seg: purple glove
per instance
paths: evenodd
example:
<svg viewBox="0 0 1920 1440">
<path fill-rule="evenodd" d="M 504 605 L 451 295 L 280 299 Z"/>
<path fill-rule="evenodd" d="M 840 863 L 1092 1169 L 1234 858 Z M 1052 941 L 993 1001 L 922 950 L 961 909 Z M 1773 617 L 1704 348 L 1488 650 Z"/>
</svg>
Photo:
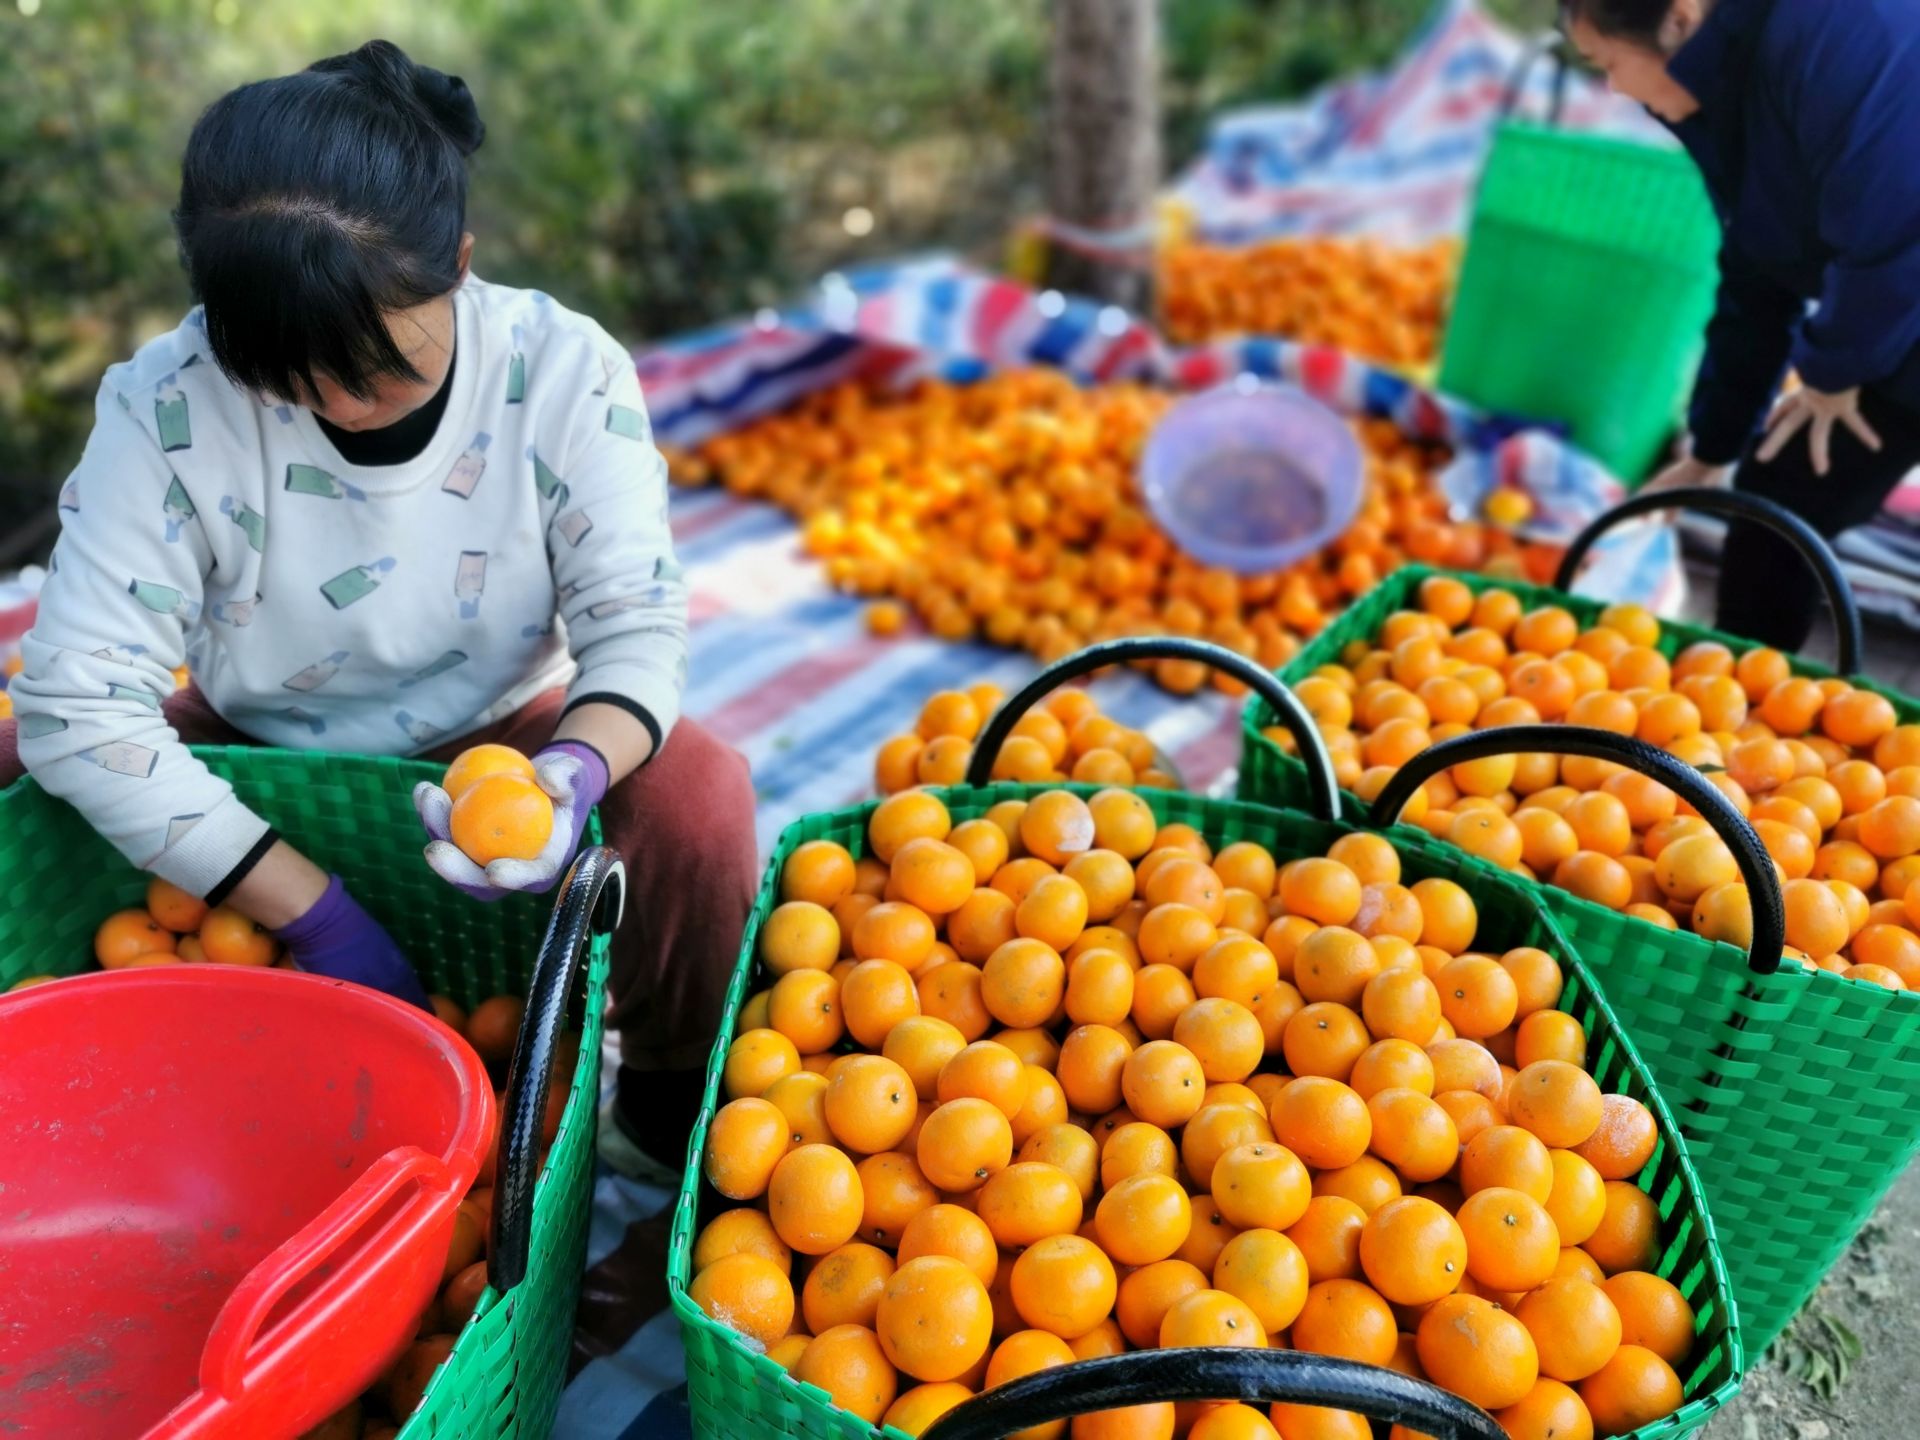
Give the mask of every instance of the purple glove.
<svg viewBox="0 0 1920 1440">
<path fill-rule="evenodd" d="M 418 975 L 383 927 L 348 894 L 340 877 L 333 875 L 323 896 L 300 918 L 273 933 L 289 950 L 295 965 L 301 970 L 367 986 L 431 1011 L 431 1005 Z"/>
<path fill-rule="evenodd" d="M 592 746 L 576 741 L 556 741 L 532 756 L 536 781 L 555 804 L 553 833 L 540 855 L 530 860 L 496 860 L 483 869 L 462 852 L 450 839 L 451 799 L 443 788 L 425 781 L 414 790 L 414 803 L 430 839 L 424 853 L 429 866 L 446 881 L 476 900 L 490 902 L 515 892 L 544 893 L 556 884 L 577 851 L 589 814 L 609 789 L 610 773 L 606 761 Z"/>
</svg>

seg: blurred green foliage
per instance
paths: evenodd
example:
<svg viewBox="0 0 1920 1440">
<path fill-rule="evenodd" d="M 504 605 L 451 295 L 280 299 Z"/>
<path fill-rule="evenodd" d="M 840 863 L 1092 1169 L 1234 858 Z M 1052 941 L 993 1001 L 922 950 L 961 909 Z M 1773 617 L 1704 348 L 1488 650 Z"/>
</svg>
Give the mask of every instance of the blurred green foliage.
<svg viewBox="0 0 1920 1440">
<path fill-rule="evenodd" d="M 771 301 L 835 264 L 939 244 L 995 262 L 1009 225 L 1038 206 L 1044 151 L 1047 0 L 456 0 L 404 8 L 358 0 L 0 0 L 0 515 L 0 564 L 51 539 L 36 528 L 86 435 L 100 370 L 176 320 L 190 302 L 169 229 L 181 150 L 195 116 L 223 90 L 386 35 L 423 60 L 467 77 L 490 129 L 475 163 L 470 223 L 478 237 L 476 269 L 497 281 L 541 286 L 633 342 L 691 327 Z M 1387 59 L 1425 14 L 1429 0 L 1164 0 L 1167 154 L 1176 167 L 1201 143 L 1207 116 L 1222 105 L 1295 96 L 1335 74 Z M 1495 10 L 1541 20 L 1549 0 L 1496 0 Z"/>
</svg>

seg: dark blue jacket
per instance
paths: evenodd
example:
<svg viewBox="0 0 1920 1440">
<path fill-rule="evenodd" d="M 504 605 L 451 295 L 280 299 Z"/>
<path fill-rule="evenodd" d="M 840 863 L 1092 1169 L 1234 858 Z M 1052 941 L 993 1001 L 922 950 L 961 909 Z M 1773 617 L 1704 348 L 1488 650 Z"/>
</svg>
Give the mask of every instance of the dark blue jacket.
<svg viewBox="0 0 1920 1440">
<path fill-rule="evenodd" d="M 1689 416 L 1697 456 L 1713 464 L 1736 460 L 1756 431 L 1789 362 L 1808 386 L 1831 393 L 1866 384 L 1920 414 L 1920 0 L 1716 0 L 1703 25 L 1670 61 L 1669 72 L 1702 103 L 1698 114 L 1672 128 L 1697 162 L 1724 227 L 1719 295 Z"/>
</svg>

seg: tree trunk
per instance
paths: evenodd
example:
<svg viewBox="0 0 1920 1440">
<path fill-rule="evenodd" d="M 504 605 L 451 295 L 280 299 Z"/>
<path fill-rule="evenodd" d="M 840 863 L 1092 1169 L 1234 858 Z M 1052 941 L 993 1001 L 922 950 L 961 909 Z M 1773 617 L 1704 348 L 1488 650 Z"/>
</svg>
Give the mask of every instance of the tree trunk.
<svg viewBox="0 0 1920 1440">
<path fill-rule="evenodd" d="M 1137 245 L 1151 219 L 1160 173 L 1158 0 L 1054 0 L 1051 54 L 1048 201 L 1051 218 L 1077 230 L 1133 236 L 1131 256 L 1107 256 L 1077 248 L 1056 235 L 1049 237 L 1048 282 L 1057 288 L 1141 310 L 1146 306 L 1150 276 Z"/>
</svg>

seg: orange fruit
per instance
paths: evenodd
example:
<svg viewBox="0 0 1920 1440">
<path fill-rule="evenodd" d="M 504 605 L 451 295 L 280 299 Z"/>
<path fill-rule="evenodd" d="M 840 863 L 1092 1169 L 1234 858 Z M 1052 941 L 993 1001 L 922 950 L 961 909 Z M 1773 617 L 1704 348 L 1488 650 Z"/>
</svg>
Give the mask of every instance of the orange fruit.
<svg viewBox="0 0 1920 1440">
<path fill-rule="evenodd" d="M 1016 1155 L 1017 1161 L 1044 1163 L 1059 1169 L 1073 1181 L 1084 1202 L 1090 1200 L 1098 1188 L 1101 1151 L 1100 1144 L 1089 1131 L 1069 1122 L 1043 1128 L 1023 1142 Z"/>
<path fill-rule="evenodd" d="M 790 854 L 782 870 L 780 896 L 782 902 L 803 900 L 828 909 L 853 892 L 856 874 L 854 858 L 846 848 L 832 841 L 814 840 L 802 843 Z"/>
<path fill-rule="evenodd" d="M 839 1001 L 840 984 L 828 973 L 811 969 L 800 969 L 781 975 L 769 992 L 768 1019 L 770 1027 L 787 1037 L 802 1055 L 821 1053 L 832 1048 L 845 1032 Z"/>
<path fill-rule="evenodd" d="M 741 1207 L 722 1212 L 707 1223 L 697 1238 L 691 1256 L 691 1269 L 696 1274 L 727 1255 L 743 1253 L 757 1255 L 776 1264 L 784 1274 L 791 1266 L 791 1251 L 779 1238 L 764 1213 L 755 1208 Z"/>
<path fill-rule="evenodd" d="M 1297 1076 L 1324 1076 L 1344 1081 L 1372 1039 L 1358 1015 L 1345 1006 L 1327 1001 L 1305 1005 L 1287 1023 L 1281 1043 L 1287 1069 Z"/>
<path fill-rule="evenodd" d="M 1469 1196 L 1487 1188 L 1502 1187 L 1519 1191 L 1544 1206 L 1552 1193 L 1555 1171 L 1550 1151 L 1538 1138 L 1518 1126 L 1496 1125 L 1480 1132 L 1464 1146 L 1460 1159 L 1459 1176 L 1462 1191 Z"/>
<path fill-rule="evenodd" d="M 1076 1417 L 1071 1424 L 1071 1440 L 1173 1440 L 1176 1427 L 1176 1406 L 1171 1402 L 1150 1402 L 1144 1404 L 1088 1413 Z"/>
<path fill-rule="evenodd" d="M 1364 936 L 1339 924 L 1327 923 L 1301 940 L 1293 955 L 1292 981 L 1308 1002 L 1330 1001 L 1349 1008 L 1358 1005 L 1369 982 L 1380 972 L 1379 954 Z"/>
<path fill-rule="evenodd" d="M 1074 1028 L 1063 1042 L 1055 1074 L 1070 1107 L 1083 1113 L 1105 1113 L 1122 1103 L 1122 1071 L 1134 1047 L 1118 1030 L 1102 1025 L 1082 1025 Z"/>
<path fill-rule="evenodd" d="M 1349 1086 L 1365 1100 L 1387 1089 L 1407 1089 L 1430 1096 L 1433 1083 L 1433 1065 L 1423 1050 L 1409 1040 L 1389 1039 L 1377 1041 L 1359 1057 L 1349 1077 Z"/>
<path fill-rule="evenodd" d="M 1026 1066 L 1012 1050 L 995 1041 L 977 1041 L 966 1046 L 948 1060 L 938 1073 L 934 1093 L 941 1104 L 968 1097 L 986 1100 L 1010 1120 L 1024 1107 L 1027 1097 Z"/>
<path fill-rule="evenodd" d="M 1425 1305 L 1455 1291 L 1467 1273 L 1467 1245 L 1459 1226 L 1447 1211 L 1430 1200 L 1406 1195 L 1381 1207 L 1366 1219 L 1361 1233 L 1360 1258 L 1366 1277 L 1378 1293 L 1393 1304 L 1412 1306 Z"/>
<path fill-rule="evenodd" d="M 900 1235 L 896 1263 L 903 1265 L 922 1256 L 944 1256 L 961 1262 L 985 1285 L 992 1283 L 999 1267 L 999 1254 L 992 1232 L 977 1214 L 958 1205 L 943 1202 L 918 1212 L 909 1220 Z"/>
<path fill-rule="evenodd" d="M 885 901 L 864 910 L 853 925 L 851 935 L 853 957 L 864 961 L 881 960 L 891 962 L 907 972 L 915 970 L 932 954 L 937 938 L 932 918 L 916 907 L 899 901 Z M 854 1024 L 851 1012 L 848 1017 L 850 1030 Z M 843 994 L 843 1004 L 848 1004 L 848 997 Z"/>
<path fill-rule="evenodd" d="M 1368 1154 L 1347 1167 L 1317 1172 L 1312 1183 L 1314 1196 L 1336 1196 L 1351 1200 L 1369 1215 L 1404 1192 L 1396 1171 L 1377 1158 Z"/>
<path fill-rule="evenodd" d="M 1094 1243 L 1075 1234 L 1045 1238 L 1024 1250 L 1011 1266 L 1010 1292 L 1015 1307 L 1026 1324 L 1071 1341 L 1092 1330 L 1111 1313 L 1117 1293 L 1117 1281 L 1111 1260 Z"/>
<path fill-rule="evenodd" d="M 1371 1151 L 1394 1167 L 1404 1179 L 1417 1183 L 1436 1179 L 1452 1170 L 1460 1154 L 1460 1144 L 1456 1127 L 1448 1112 L 1427 1096 L 1410 1089 L 1392 1088 L 1380 1091 L 1367 1101 L 1372 1127 Z"/>
<path fill-rule="evenodd" d="M 1042 1370 L 1072 1363 L 1076 1357 L 1066 1341 L 1045 1331 L 1028 1329 L 1009 1335 L 994 1348 L 985 1373 L 984 1388 L 991 1389 Z M 1067 1421 L 1059 1420 L 1031 1427 L 1015 1433 L 1019 1440 L 1055 1440 L 1066 1431 Z"/>
<path fill-rule="evenodd" d="M 946 1065 L 966 1048 L 967 1042 L 957 1029 L 947 1021 L 928 1015 L 912 1015 L 897 1021 L 887 1033 L 881 1048 L 883 1056 L 897 1064 L 906 1072 L 917 1096 L 931 1098 L 936 1094 L 939 1077 Z"/>
<path fill-rule="evenodd" d="M 797 970 L 825 971 L 831 969 L 839 954 L 841 938 L 839 928 L 832 914 L 820 905 L 810 901 L 796 900 L 784 903 L 772 911 L 762 925 L 758 941 L 760 959 L 778 977 Z"/>
<path fill-rule="evenodd" d="M 785 1268 L 758 1254 L 741 1252 L 725 1255 L 698 1271 L 688 1284 L 688 1297 L 708 1315 L 767 1348 L 785 1336 L 794 1319 L 795 1297 Z"/>
<path fill-rule="evenodd" d="M 1601 1369 L 1612 1357 L 1621 1342 L 1622 1319 L 1604 1289 L 1580 1278 L 1550 1279 L 1526 1296 L 1515 1313 L 1534 1339 L 1542 1375 L 1564 1382 L 1579 1381 Z"/>
<path fill-rule="evenodd" d="M 1498 1410 L 1518 1402 L 1530 1392 L 1539 1376 L 1537 1350 L 1531 1335 L 1518 1319 L 1478 1296 L 1454 1295 L 1441 1298 L 1422 1316 L 1415 1335 L 1418 1358 L 1429 1379 L 1485 1409 Z"/>
<path fill-rule="evenodd" d="M 891 865 L 896 853 L 914 838 L 945 840 L 952 828 L 951 818 L 942 800 L 926 791 L 907 790 L 881 801 L 868 821 L 868 835 L 875 857 L 883 864 Z"/>
<path fill-rule="evenodd" d="M 865 959 L 850 970 L 841 985 L 839 1003 L 847 1031 L 864 1049 L 879 1050 L 895 1025 L 921 1012 L 914 979 L 902 965 L 888 959 Z M 890 908 L 882 904 L 876 911 Z"/>
<path fill-rule="evenodd" d="M 128 909 L 110 916 L 94 933 L 94 955 L 105 969 L 118 969 L 141 963 L 142 957 L 160 955 L 171 957 L 175 951 L 175 937 L 144 909 Z M 253 963 L 267 964 L 271 959 L 271 936 L 266 938 L 267 958 Z M 237 912 L 228 912 L 238 918 Z"/>
<path fill-rule="evenodd" d="M 1280 1093 L 1270 1109 L 1274 1138 L 1302 1161 L 1318 1170 L 1335 1170 L 1352 1164 L 1364 1155 L 1372 1138 L 1372 1115 L 1365 1100 L 1346 1084 L 1327 1077 L 1303 1076 L 1292 1081 Z"/>
<path fill-rule="evenodd" d="M 891 861 L 891 877 L 900 899 L 932 916 L 946 915 L 957 909 L 973 892 L 977 880 L 973 859 L 954 846 L 928 837 L 915 837 L 901 846 Z"/>
<path fill-rule="evenodd" d="M 1609 1276 L 1625 1271 L 1649 1269 L 1657 1253 L 1659 1220 L 1657 1206 L 1649 1196 L 1625 1181 L 1605 1180 L 1605 1210 L 1600 1225 L 1581 1246 Z"/>
<path fill-rule="evenodd" d="M 1305 1168 L 1292 1152 L 1278 1143 L 1254 1142 L 1236 1147 L 1217 1159 L 1210 1177 L 1210 1191 L 1216 1209 L 1229 1223 L 1243 1230 L 1263 1229 L 1284 1232 L 1302 1217 L 1311 1198 L 1311 1181 Z"/>
<path fill-rule="evenodd" d="M 741 1034 L 730 1045 L 723 1069 L 723 1085 L 730 1099 L 761 1096 L 775 1081 L 800 1071 L 800 1057 L 792 1042 L 772 1029 L 755 1029 Z M 479 1017 L 484 1006 L 476 1009 L 475 1016 Z"/>
<path fill-rule="evenodd" d="M 988 1012 L 1003 1024 L 1017 1029 L 1045 1024 L 1065 997 L 1065 965 L 1054 948 L 1039 940 L 1021 937 L 1001 945 L 989 957 L 981 973 L 981 998 Z"/>
<path fill-rule="evenodd" d="M 1435 979 L 1443 1016 L 1461 1037 L 1477 1039 L 1496 1034 L 1511 1024 L 1518 1010 L 1519 996 L 1514 979 L 1500 963 L 1486 956 L 1466 955 L 1451 961 Z"/>
<path fill-rule="evenodd" d="M 1270 1336 L 1277 1336 L 1294 1322 L 1304 1305 L 1310 1282 L 1307 1262 L 1293 1241 L 1270 1230 L 1249 1228 L 1229 1240 L 1216 1258 L 1212 1276 L 1214 1288 L 1237 1298 L 1250 1309 Z"/>
<path fill-rule="evenodd" d="M 837 1141 L 848 1150 L 862 1154 L 872 1154 L 891 1149 L 904 1138 L 917 1120 L 917 1099 L 911 1079 L 900 1065 L 879 1055 L 851 1055 L 833 1065 L 823 1103 L 825 1118 Z"/>
<path fill-rule="evenodd" d="M 1086 918 L 1097 924 L 1106 922 L 1119 912 L 1134 896 L 1135 877 L 1132 865 L 1115 851 L 1096 849 L 1073 856 L 1063 870 L 1064 877 L 1079 887 L 1085 898 Z"/>
<path fill-rule="evenodd" d="M 959 1382 L 939 1382 L 917 1386 L 899 1393 L 880 1423 L 885 1427 L 899 1430 L 909 1436 L 918 1437 L 949 1411 L 973 1396 L 973 1391 Z"/>
<path fill-rule="evenodd" d="M 1146 1265 L 1171 1257 L 1187 1239 L 1192 1220 L 1192 1207 L 1186 1192 L 1173 1178 L 1148 1171 L 1125 1178 L 1103 1196 L 1095 1212 L 1094 1227 L 1102 1249 L 1116 1262 L 1127 1265 Z"/>
<path fill-rule="evenodd" d="M 1001 891 L 989 888 L 975 888 L 947 918 L 947 940 L 961 959 L 976 963 L 984 962 L 1000 945 L 1015 937 L 1015 902 Z"/>
<path fill-rule="evenodd" d="M 1626 1271 L 1607 1278 L 1601 1286 L 1614 1305 L 1620 1320 L 1622 1343 L 1644 1347 L 1672 1366 L 1682 1365 L 1692 1348 L 1695 1336 L 1694 1309 L 1671 1282 L 1644 1271 Z"/>
<path fill-rule="evenodd" d="M 1127 1056 L 1121 1072 L 1121 1091 L 1127 1107 L 1140 1119 L 1167 1131 L 1178 1127 L 1194 1117 L 1202 1107 L 1207 1078 L 1199 1060 L 1186 1047 L 1171 1040 L 1155 1040 L 1143 1045 Z"/>
<path fill-rule="evenodd" d="M 1157 822 L 1147 802 L 1135 793 L 1122 789 L 1107 789 L 1096 794 L 1087 801 L 1088 810 L 1094 821 L 1094 844 L 1099 848 L 1114 851 L 1129 860 L 1137 860 L 1151 849 L 1157 830 Z"/>
<path fill-rule="evenodd" d="M 1027 1099 L 1020 1112 L 1010 1123 L 1014 1144 L 1022 1144 L 1033 1135 L 1053 1125 L 1065 1123 L 1069 1120 L 1069 1108 L 1064 1092 L 1053 1074 L 1035 1065 L 1028 1065 L 1027 1070 Z"/>
<path fill-rule="evenodd" d="M 1135 965 L 1117 950 L 1097 948 L 1082 953 L 1067 962 L 1067 980 L 1064 1001 L 1068 1018 L 1076 1023 L 1115 1026 L 1127 1020 L 1133 1006 Z"/>
<path fill-rule="evenodd" d="M 892 1255 L 871 1245 L 854 1241 L 818 1259 L 809 1270 L 801 1293 L 801 1310 L 807 1330 L 816 1335 L 843 1323 L 871 1328 L 886 1284 L 896 1268 Z"/>
<path fill-rule="evenodd" d="M 832 1328 L 810 1340 L 790 1373 L 796 1380 L 825 1389 L 836 1406 L 874 1425 L 894 1402 L 898 1384 L 894 1366 L 873 1330 L 852 1324 Z"/>
<path fill-rule="evenodd" d="M 862 1189 L 863 1211 L 859 1235 L 869 1243 L 891 1248 L 896 1245 L 913 1217 L 938 1203 L 939 1195 L 922 1174 L 913 1155 L 902 1148 L 862 1158 L 855 1168 Z M 900 1143 L 906 1148 L 912 1136 Z"/>
<path fill-rule="evenodd" d="M 1257 1142 L 1270 1142 L 1274 1139 L 1268 1120 L 1248 1108 L 1235 1104 L 1217 1104 L 1202 1108 L 1184 1127 L 1181 1138 L 1181 1158 L 1195 1186 L 1201 1189 L 1210 1189 L 1212 1173 L 1217 1162 L 1230 1151 L 1241 1145 Z"/>
<path fill-rule="evenodd" d="M 1309 1284 L 1316 1284 L 1324 1280 L 1358 1278 L 1361 1273 L 1359 1244 L 1368 1213 L 1352 1200 L 1332 1195 L 1316 1195 L 1309 1202 L 1307 1209 L 1286 1235 L 1299 1251 L 1306 1265 Z"/>
<path fill-rule="evenodd" d="M 229 905 L 221 905 L 210 910 L 201 922 L 197 938 L 206 960 L 216 963 L 263 966 L 274 962 L 278 948 L 270 932 Z M 495 1058 L 493 1051 L 482 1047 L 472 1031 L 473 1021 L 485 1007 L 484 1002 L 469 1020 L 469 1038 L 491 1063 Z M 504 1048 L 507 1054 L 511 1053 L 512 1043 L 510 1038 Z M 518 1015 L 516 1011 L 514 1029 L 517 1035 Z"/>
<path fill-rule="evenodd" d="M 921 1012 L 949 1022 L 969 1041 L 980 1039 L 992 1026 L 993 1018 L 986 1008 L 982 995 L 982 971 L 966 961 L 953 961 L 935 967 L 915 983 Z"/>
<path fill-rule="evenodd" d="M 1603 1111 L 1602 1093 L 1590 1076 L 1576 1066 L 1560 1060 L 1542 1060 L 1524 1067 L 1508 1089 L 1507 1104 L 1513 1123 L 1535 1134 L 1551 1148 L 1573 1148 L 1585 1142 L 1597 1130 Z"/>
<path fill-rule="evenodd" d="M 499 859 L 531 860 L 539 856 L 553 833 L 554 809 L 552 800 L 530 776 L 498 770 L 472 780 L 452 803 L 448 833 L 456 846 L 477 865 L 485 866 Z"/>
<path fill-rule="evenodd" d="M 1920 800 L 1905 794 L 1892 794 L 1869 808 L 1860 817 L 1859 843 L 1882 861 L 1900 858 L 1920 852 Z"/>
<path fill-rule="evenodd" d="M 1667 1363 L 1651 1351 L 1635 1345 L 1622 1344 L 1602 1368 L 1581 1382 L 1578 1389 L 1599 1434 L 1624 1435 L 1673 1413 L 1682 1404 L 1682 1391 L 1678 1377 Z"/>
<path fill-rule="evenodd" d="M 1605 1214 L 1604 1182 L 1593 1166 L 1572 1151 L 1555 1149 L 1551 1156 L 1554 1177 L 1552 1189 L 1544 1205 L 1555 1226 L 1562 1248 L 1584 1243 L 1598 1227 Z"/>
<path fill-rule="evenodd" d="M 1222 1291 L 1207 1289 L 1181 1299 L 1168 1310 L 1162 1320 L 1158 1341 L 1160 1348 L 1218 1347 L 1264 1349 L 1268 1342 L 1268 1336 L 1251 1309 L 1241 1300 Z"/>
<path fill-rule="evenodd" d="M 789 1151 L 775 1167 L 767 1188 L 767 1210 L 777 1233 L 788 1246 L 802 1254 L 821 1255 L 845 1245 L 857 1233 L 863 1211 L 862 1189 L 853 1162 L 840 1151 L 828 1145 L 808 1145 Z"/>
<path fill-rule="evenodd" d="M 488 743 L 469 748 L 456 757 L 444 774 L 441 788 L 446 791 L 450 799 L 456 801 L 480 780 L 492 775 L 507 775 L 531 782 L 535 779 L 534 767 L 528 758 L 510 746 Z"/>
<path fill-rule="evenodd" d="M 1473 1040 L 1451 1038 L 1428 1044 L 1427 1053 L 1435 1069 L 1434 1087 L 1436 1096 L 1452 1091 L 1473 1091 L 1492 1100 L 1501 1096 L 1504 1083 L 1498 1063 L 1485 1046 Z"/>
<path fill-rule="evenodd" d="M 880 793 L 888 795 L 909 790 L 919 782 L 918 763 L 926 744 L 916 735 L 898 735 L 888 739 L 875 751 L 874 786 Z"/>
<path fill-rule="evenodd" d="M 1194 963 L 1191 978 L 1197 995 L 1204 999 L 1233 1001 L 1251 1011 L 1279 981 L 1277 965 L 1271 952 L 1260 942 L 1245 935 L 1229 934 L 1205 950 Z"/>
<path fill-rule="evenodd" d="M 927 1383 L 959 1379 L 986 1355 L 991 1337 L 993 1313 L 987 1291 L 974 1273 L 958 1260 L 942 1256 L 922 1256 L 900 1266 L 887 1280 L 875 1315 L 875 1329 L 888 1360 L 904 1373 Z"/>
<path fill-rule="evenodd" d="M 1018 935 L 1037 940 L 1057 952 L 1067 949 L 1084 929 L 1089 915 L 1088 893 L 1075 880 L 1065 875 L 1048 875 L 1038 879 L 1016 906 L 1015 928 Z"/>
<path fill-rule="evenodd" d="M 734 1200 L 752 1200 L 765 1192 L 775 1167 L 789 1150 L 789 1125 L 784 1114 L 767 1100 L 749 1097 L 730 1101 L 716 1112 L 709 1126 L 704 1168 L 707 1179 L 721 1195 Z"/>
<path fill-rule="evenodd" d="M 1351 1279 L 1334 1279 L 1312 1284 L 1290 1334 L 1293 1349 L 1359 1361 L 1366 1364 L 1385 1365 L 1397 1346 L 1397 1329 L 1391 1309 L 1381 1295 L 1367 1285 Z"/>
<path fill-rule="evenodd" d="M 1357 875 L 1338 861 L 1316 857 L 1308 857 L 1289 864 L 1278 875 L 1278 894 L 1287 914 L 1303 917 L 1320 925 L 1347 925 L 1359 911 L 1363 887 Z"/>
<path fill-rule="evenodd" d="M 1627 1180 L 1638 1174 L 1651 1158 L 1658 1139 L 1656 1122 L 1650 1110 L 1640 1102 L 1624 1095 L 1603 1095 L 1600 1121 L 1590 1138 L 1573 1148 L 1573 1152 L 1587 1161 L 1604 1180 Z"/>
<path fill-rule="evenodd" d="M 183 935 L 190 934 L 198 929 L 209 909 L 205 901 L 155 876 L 148 883 L 145 902 L 147 912 L 165 929 Z"/>
<path fill-rule="evenodd" d="M 1182 1011 L 1175 1023 L 1172 1040 L 1194 1055 L 1208 1081 L 1238 1082 L 1253 1073 L 1265 1052 L 1265 1034 L 1258 1019 L 1244 1006 L 1227 999 L 1199 999 Z"/>
<path fill-rule="evenodd" d="M 1583 1027 L 1571 1016 L 1556 1010 L 1539 1010 L 1522 1020 L 1514 1037 L 1514 1063 L 1521 1069 L 1541 1059 L 1559 1059 L 1584 1069 L 1586 1050 L 1586 1037 Z"/>
<path fill-rule="evenodd" d="M 916 1153 L 922 1172 L 938 1189 L 951 1195 L 977 1190 L 991 1175 L 1005 1168 L 1012 1160 L 1013 1136 L 1008 1117 L 990 1102 L 970 1096 L 939 1104 L 922 1127 Z"/>
<path fill-rule="evenodd" d="M 1048 791 L 1030 801 L 1020 820 L 1019 834 L 1028 852 L 1052 865 L 1064 865 L 1071 857 L 1093 848 L 1095 829 L 1092 813 L 1086 802 L 1068 791 Z"/>
<path fill-rule="evenodd" d="M 1526 1292 L 1543 1283 L 1552 1273 L 1561 1248 L 1555 1225 L 1539 1202 L 1517 1190 L 1498 1186 L 1476 1191 L 1464 1201 L 1456 1217 L 1466 1239 L 1469 1271 L 1477 1282 L 1494 1290 Z"/>
<path fill-rule="evenodd" d="M 1269 1417 L 1281 1440 L 1370 1440 L 1373 1433 L 1370 1421 L 1356 1412 L 1314 1406 L 1277 1402 L 1269 1407 Z"/>
<path fill-rule="evenodd" d="M 1380 1040 L 1394 1039 L 1423 1045 L 1430 1041 L 1443 1014 L 1438 988 L 1418 969 L 1398 968 L 1381 972 L 1367 981 L 1360 995 L 1360 1009 L 1368 1031 Z"/>
</svg>

